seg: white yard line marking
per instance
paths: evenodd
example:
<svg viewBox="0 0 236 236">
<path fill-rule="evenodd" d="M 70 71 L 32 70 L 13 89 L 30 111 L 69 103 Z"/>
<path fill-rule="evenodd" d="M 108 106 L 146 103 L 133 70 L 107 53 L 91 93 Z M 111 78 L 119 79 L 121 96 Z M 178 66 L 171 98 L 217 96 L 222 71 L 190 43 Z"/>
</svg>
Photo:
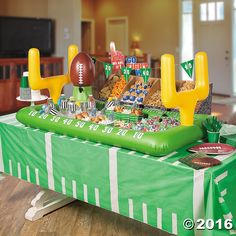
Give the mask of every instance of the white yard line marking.
<svg viewBox="0 0 236 236">
<path fill-rule="evenodd" d="M 27 181 L 30 182 L 30 169 L 28 165 L 26 167 Z"/>
<path fill-rule="evenodd" d="M 9 162 L 9 170 L 11 177 L 13 174 L 12 165 L 12 161 L 10 159 Z"/>
<path fill-rule="evenodd" d="M 81 142 L 83 143 L 88 143 L 88 141 L 86 140 L 84 141 Z"/>
<path fill-rule="evenodd" d="M 229 214 L 223 215 L 223 216 L 225 220 L 228 219 L 232 219 L 233 217 L 231 212 L 227 213 Z"/>
<path fill-rule="evenodd" d="M 55 188 L 54 182 L 53 169 L 52 151 L 52 146 L 51 137 L 53 133 L 51 132 L 47 132 L 49 133 L 45 133 L 45 142 L 46 156 L 46 160 L 48 176 L 48 185 L 49 189 L 54 190 Z"/>
<path fill-rule="evenodd" d="M 62 191 L 63 194 L 66 194 L 66 188 L 65 177 L 61 177 Z"/>
<path fill-rule="evenodd" d="M 214 179 L 215 184 L 217 184 L 226 177 L 227 177 L 228 173 L 228 171 L 226 171 L 224 172 L 218 176 Z"/>
<path fill-rule="evenodd" d="M 172 164 L 172 165 L 176 166 L 180 164 L 182 162 L 179 161 L 177 161 Z"/>
<path fill-rule="evenodd" d="M 162 208 L 157 208 L 157 228 L 162 229 Z"/>
<path fill-rule="evenodd" d="M 96 206 L 100 207 L 100 202 L 99 193 L 99 189 L 97 188 L 95 188 L 95 198 Z"/>
<path fill-rule="evenodd" d="M 227 193 L 227 189 L 225 189 L 220 193 L 223 198 Z"/>
<path fill-rule="evenodd" d="M 134 218 L 133 211 L 133 200 L 132 199 L 128 199 L 129 213 L 129 217 L 133 219 Z"/>
<path fill-rule="evenodd" d="M 35 170 L 36 184 L 39 185 L 40 185 L 39 176 L 39 171 L 36 167 L 35 169 Z"/>
<path fill-rule="evenodd" d="M 97 143 L 93 146 L 100 146 L 101 144 L 102 143 Z"/>
<path fill-rule="evenodd" d="M 142 205 L 143 218 L 143 222 L 147 224 L 148 223 L 147 212 L 147 205 L 148 204 L 144 203 Z"/>
<path fill-rule="evenodd" d="M 87 185 L 85 184 L 83 184 L 84 200 L 87 204 L 88 202 L 88 192 Z"/>
<path fill-rule="evenodd" d="M 148 155 L 143 155 L 142 158 L 148 158 L 150 156 Z"/>
<path fill-rule="evenodd" d="M 172 214 L 172 232 L 173 234 L 178 235 L 177 226 L 177 214 L 173 213 Z"/>
<path fill-rule="evenodd" d="M 224 202 L 224 198 L 223 197 L 219 197 L 218 199 L 220 204 L 222 204 Z"/>
<path fill-rule="evenodd" d="M 235 235 L 236 234 L 236 230 L 230 230 L 230 235 Z"/>
<path fill-rule="evenodd" d="M 114 147 L 113 147 L 109 149 L 109 169 L 110 187 L 110 192 L 111 204 L 111 208 L 113 212 L 119 213 L 119 209 L 118 194 L 118 183 L 117 166 L 117 153 L 119 149 L 120 148 Z"/>
<path fill-rule="evenodd" d="M 65 135 L 60 135 L 59 138 L 64 138 L 68 136 Z"/>
<path fill-rule="evenodd" d="M 22 179 L 21 178 L 21 166 L 19 162 L 17 164 L 18 174 L 18 178 Z"/>
<path fill-rule="evenodd" d="M 74 141 L 79 139 L 77 138 L 71 138 L 70 140 Z"/>
<path fill-rule="evenodd" d="M 156 160 L 160 161 L 163 161 L 175 155 L 176 153 L 177 155 L 177 152 L 173 152 L 169 154 L 158 159 Z"/>
<path fill-rule="evenodd" d="M 2 139 L 0 135 L 0 172 L 4 172 L 4 167 L 3 156 L 2 143 Z"/>
<path fill-rule="evenodd" d="M 204 218 L 204 177 L 205 169 L 203 170 L 194 170 L 193 179 L 193 219 L 195 223 L 199 218 L 205 219 Z M 199 233 L 196 228 L 195 231 L 195 235 L 199 234 Z"/>
<path fill-rule="evenodd" d="M 75 180 L 72 180 L 72 184 L 73 194 L 73 198 L 77 199 L 77 184 Z"/>
<path fill-rule="evenodd" d="M 39 129 L 35 129 L 32 131 L 36 132 L 40 130 Z"/>
<path fill-rule="evenodd" d="M 131 151 L 127 153 L 130 155 L 135 154 L 135 151 Z"/>
</svg>

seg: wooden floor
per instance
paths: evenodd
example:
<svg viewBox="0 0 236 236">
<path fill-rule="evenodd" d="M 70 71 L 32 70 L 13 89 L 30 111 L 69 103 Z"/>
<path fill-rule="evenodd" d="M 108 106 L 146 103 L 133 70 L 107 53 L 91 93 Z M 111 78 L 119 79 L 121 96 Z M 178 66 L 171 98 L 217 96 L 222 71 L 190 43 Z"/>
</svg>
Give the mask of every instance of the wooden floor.
<svg viewBox="0 0 236 236">
<path fill-rule="evenodd" d="M 166 236 L 171 235 L 139 222 L 130 219 L 87 204 L 79 201 L 76 201 L 50 214 L 35 222 L 31 222 L 24 219 L 24 214 L 30 206 L 31 201 L 40 190 L 40 188 L 35 185 L 19 180 L 16 178 L 7 176 L 0 183 L 0 236 L 32 236 L 36 235 L 41 236 L 58 236 L 71 236 L 106 236 L 140 236 Z M 231 105 L 213 104 L 212 111 L 221 119 L 228 123 L 236 124 L 236 105 Z"/>
<path fill-rule="evenodd" d="M 212 104 L 212 111 L 213 115 L 215 115 L 221 120 L 229 124 L 233 124 L 236 125 L 236 104 Z"/>
<path fill-rule="evenodd" d="M 119 215 L 90 205 L 80 201 L 76 201 L 54 212 L 49 214 L 38 221 L 32 222 L 25 220 L 24 215 L 27 210 L 30 206 L 31 201 L 40 190 L 37 186 L 18 179 L 14 177 L 6 176 L 0 183 L 0 235 L 3 236 L 75 236 L 144 236 L 167 236 L 171 235 L 162 231 L 162 232 L 152 227 Z"/>
</svg>

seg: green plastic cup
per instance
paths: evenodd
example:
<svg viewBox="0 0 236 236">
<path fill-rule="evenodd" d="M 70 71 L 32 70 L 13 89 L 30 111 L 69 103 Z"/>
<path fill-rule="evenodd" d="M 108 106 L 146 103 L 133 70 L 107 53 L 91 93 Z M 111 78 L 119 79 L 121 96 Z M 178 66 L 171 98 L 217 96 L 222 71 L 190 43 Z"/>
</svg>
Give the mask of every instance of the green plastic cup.
<svg viewBox="0 0 236 236">
<path fill-rule="evenodd" d="M 20 88 L 29 88 L 28 77 L 22 76 L 20 82 Z"/>
<path fill-rule="evenodd" d="M 220 132 L 215 132 L 207 131 L 208 137 L 208 142 L 211 143 L 218 143 L 219 142 Z"/>
</svg>

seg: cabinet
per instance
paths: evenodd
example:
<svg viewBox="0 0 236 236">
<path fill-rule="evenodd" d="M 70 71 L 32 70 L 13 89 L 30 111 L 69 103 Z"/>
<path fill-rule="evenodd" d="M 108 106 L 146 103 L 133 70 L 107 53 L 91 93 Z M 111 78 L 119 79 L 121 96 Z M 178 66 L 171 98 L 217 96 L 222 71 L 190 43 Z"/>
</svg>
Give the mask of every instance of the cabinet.
<svg viewBox="0 0 236 236">
<path fill-rule="evenodd" d="M 29 103 L 21 102 L 16 100 L 16 98 L 19 94 L 20 79 L 24 71 L 28 70 L 28 58 L 0 58 L 0 115 L 6 114 L 12 112 L 14 112 L 23 107 L 29 105 Z M 41 69 L 41 76 L 44 77 L 63 74 L 63 57 L 40 57 Z M 41 93 L 45 95 L 49 95 L 47 90 L 41 91 Z"/>
</svg>

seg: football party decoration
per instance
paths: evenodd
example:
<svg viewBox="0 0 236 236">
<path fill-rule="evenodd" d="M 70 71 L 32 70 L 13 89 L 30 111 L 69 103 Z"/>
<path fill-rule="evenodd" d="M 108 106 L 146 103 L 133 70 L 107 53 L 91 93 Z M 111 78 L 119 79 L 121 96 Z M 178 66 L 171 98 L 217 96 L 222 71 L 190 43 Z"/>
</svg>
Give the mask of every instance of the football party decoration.
<svg viewBox="0 0 236 236">
<path fill-rule="evenodd" d="M 103 63 L 105 71 L 105 75 L 107 79 L 108 78 L 112 71 L 113 65 L 109 63 Z"/>
<path fill-rule="evenodd" d="M 110 43 L 110 48 L 111 62 L 113 66 L 115 72 L 116 71 L 117 71 L 121 69 L 124 65 L 125 57 L 122 53 L 122 52 L 116 50 L 115 45 L 115 43 L 113 42 Z"/>
<path fill-rule="evenodd" d="M 140 71 L 141 75 L 143 78 L 145 83 L 147 83 L 148 80 L 150 76 L 151 68 L 141 68 Z"/>
<path fill-rule="evenodd" d="M 120 69 L 122 70 L 122 74 L 124 75 L 126 82 L 128 82 L 132 69 L 133 68 L 123 67 Z"/>
<path fill-rule="evenodd" d="M 190 78 L 192 78 L 193 71 L 194 61 L 193 59 L 182 63 L 181 64 L 182 68 L 183 68 Z"/>
</svg>

